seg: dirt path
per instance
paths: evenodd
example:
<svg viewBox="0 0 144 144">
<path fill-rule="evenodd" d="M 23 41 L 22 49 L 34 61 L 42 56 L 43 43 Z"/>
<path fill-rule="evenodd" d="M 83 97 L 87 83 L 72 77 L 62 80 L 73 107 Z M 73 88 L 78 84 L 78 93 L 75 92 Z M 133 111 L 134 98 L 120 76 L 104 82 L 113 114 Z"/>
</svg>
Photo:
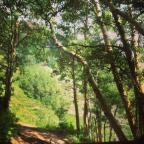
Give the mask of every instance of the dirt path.
<svg viewBox="0 0 144 144">
<path fill-rule="evenodd" d="M 14 144 L 70 144 L 70 143 L 66 138 L 65 140 L 65 135 L 61 133 L 62 134 L 55 132 L 50 132 L 47 130 L 39 128 L 34 127 L 24 124 L 20 124 L 19 127 L 20 125 L 20 130 L 18 134 L 19 135 L 14 138 L 13 138 L 11 143 Z"/>
<path fill-rule="evenodd" d="M 66 135 L 64 133 L 56 132 L 49 132 L 48 130 L 39 128 L 25 124 L 19 124 L 20 129 L 19 130 L 18 136 L 16 136 L 16 137 L 12 139 L 11 144 L 72 144 L 72 142 L 71 142 L 67 139 L 65 139 Z M 119 142 L 108 142 L 108 144 L 144 144 L 144 139 L 143 137 L 138 140 L 136 141 L 129 141 L 125 143 Z M 94 143 L 97 144 L 106 144 L 104 143 Z M 84 143 L 87 144 L 89 143 Z"/>
</svg>

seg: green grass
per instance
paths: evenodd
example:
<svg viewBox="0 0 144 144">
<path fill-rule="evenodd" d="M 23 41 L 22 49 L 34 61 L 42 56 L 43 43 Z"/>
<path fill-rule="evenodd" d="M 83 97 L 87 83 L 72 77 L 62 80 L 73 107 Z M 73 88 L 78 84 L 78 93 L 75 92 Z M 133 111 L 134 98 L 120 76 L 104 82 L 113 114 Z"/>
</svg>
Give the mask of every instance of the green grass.
<svg viewBox="0 0 144 144">
<path fill-rule="evenodd" d="M 63 130 L 68 134 L 67 137 L 69 139 L 75 143 L 80 141 L 76 134 L 76 131 L 75 116 L 70 114 L 66 114 L 64 117 L 64 128 L 60 127 L 59 123 L 59 119 L 54 112 L 51 107 L 46 106 L 41 103 L 40 101 L 26 96 L 24 92 L 19 86 L 18 82 L 15 82 L 13 85 L 14 89 L 13 96 L 12 94 L 10 106 L 11 112 L 15 114 L 18 119 L 19 122 L 27 124 L 34 126 L 43 128 L 47 128 L 50 130 L 58 130 L 63 131 Z M 80 118 L 80 123 L 82 126 L 82 118 Z"/>
<path fill-rule="evenodd" d="M 52 107 L 47 107 L 43 105 L 40 101 L 30 98 L 26 96 L 21 88 L 19 87 L 17 82 L 15 82 L 14 85 L 14 93 L 11 99 L 11 101 L 10 108 L 11 106 L 11 111 L 16 115 L 20 122 L 30 124 L 39 127 L 47 127 L 49 126 L 54 127 L 58 126 L 59 120 L 57 116 L 56 116 L 54 112 L 51 108 Z"/>
</svg>

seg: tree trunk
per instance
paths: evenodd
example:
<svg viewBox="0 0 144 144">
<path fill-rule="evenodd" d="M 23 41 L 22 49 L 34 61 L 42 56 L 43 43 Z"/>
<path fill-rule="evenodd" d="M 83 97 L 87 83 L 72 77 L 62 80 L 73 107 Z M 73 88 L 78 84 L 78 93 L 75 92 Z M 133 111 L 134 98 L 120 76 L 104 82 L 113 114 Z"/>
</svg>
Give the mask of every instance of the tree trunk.
<svg viewBox="0 0 144 144">
<path fill-rule="evenodd" d="M 50 27 L 52 35 L 52 37 L 58 49 L 62 50 L 63 52 L 67 54 L 71 57 L 76 59 L 83 65 L 86 70 L 88 78 L 88 81 L 92 88 L 96 97 L 97 98 L 102 109 L 105 115 L 109 121 L 111 125 L 116 133 L 120 141 L 127 141 L 127 139 L 122 130 L 120 126 L 117 122 L 117 121 L 114 117 L 110 110 L 110 109 L 102 95 L 98 87 L 97 86 L 95 81 L 88 64 L 85 60 L 84 58 L 77 54 L 73 52 L 68 50 L 59 42 L 58 41 L 54 32 L 53 26 L 50 22 Z"/>
<path fill-rule="evenodd" d="M 114 78 L 116 82 L 117 87 L 123 103 L 124 107 L 126 111 L 126 114 L 128 119 L 129 125 L 131 129 L 131 131 L 133 135 L 134 138 L 136 138 L 136 131 L 135 126 L 134 119 L 132 111 L 131 105 L 126 92 L 123 87 L 121 78 L 117 72 L 116 71 L 115 73 L 116 69 L 112 67 L 110 68 L 114 70 L 113 71 Z"/>
<path fill-rule="evenodd" d="M 120 77 L 114 62 L 114 60 L 112 52 L 113 51 L 111 45 L 111 43 L 108 37 L 108 35 L 106 29 L 106 28 L 103 21 L 101 11 L 102 13 L 99 3 L 99 1 L 97 0 L 94 1 L 95 9 L 95 14 L 97 15 L 99 24 L 103 35 L 104 40 L 106 47 L 106 52 L 111 56 L 111 60 L 110 64 L 113 76 L 114 76 L 114 79 L 118 90 L 122 100 L 124 107 L 125 108 L 128 120 L 133 136 L 135 137 L 136 133 L 135 134 L 135 129 L 133 121 L 133 117 L 131 107 L 130 101 L 128 100 L 128 96 L 127 96 L 125 91 L 124 90 L 121 78 Z"/>
<path fill-rule="evenodd" d="M 73 57 L 72 68 L 72 72 L 73 86 L 73 91 L 74 101 L 75 111 L 76 121 L 76 125 L 77 131 L 79 134 L 80 128 L 79 115 L 79 111 L 78 107 L 77 96 L 76 84 L 75 71 L 75 60 Z"/>
<path fill-rule="evenodd" d="M 113 127 L 109 126 L 109 142 L 111 142 L 112 134 L 112 128 Z"/>
<path fill-rule="evenodd" d="M 95 135 L 94 133 L 95 137 L 94 142 L 99 142 L 98 129 L 97 119 L 95 117 L 94 121 L 95 119 Z"/>
<path fill-rule="evenodd" d="M 84 69 L 84 81 L 83 85 L 84 93 L 84 111 L 83 115 L 84 129 L 84 136 L 87 136 L 88 134 L 88 100 L 87 87 L 87 77 Z"/>
<path fill-rule="evenodd" d="M 144 94 L 142 90 L 141 83 L 140 85 L 139 79 L 136 72 L 136 67 L 138 67 L 134 64 L 136 64 L 135 59 L 134 57 L 133 59 L 133 53 L 130 47 L 131 47 L 128 42 L 126 35 L 126 34 L 123 27 L 118 20 L 118 17 L 113 9 L 111 7 L 111 11 L 113 15 L 115 22 L 116 25 L 119 33 L 121 37 L 121 41 L 122 41 L 124 47 L 124 51 L 126 55 L 126 59 L 130 70 L 131 80 L 134 87 L 134 90 L 136 102 L 136 106 L 138 110 L 138 124 L 137 126 L 138 130 L 137 130 L 139 134 L 136 135 L 138 136 L 142 136 L 144 133 Z"/>
<path fill-rule="evenodd" d="M 112 130 L 113 130 L 111 126 L 110 125 L 109 137 L 109 142 L 111 142 L 112 136 Z M 116 106 L 116 108 L 114 112 L 114 116 L 116 117 L 117 109 L 118 111 L 118 106 Z"/>
<path fill-rule="evenodd" d="M 89 29 L 88 28 L 88 7 L 86 7 L 86 14 L 84 22 L 83 20 L 84 28 L 83 32 L 84 36 L 85 41 L 87 38 L 87 33 Z"/>
<path fill-rule="evenodd" d="M 6 76 L 5 87 L 5 92 L 3 104 L 3 108 L 6 110 L 10 109 L 9 108 L 9 104 L 11 95 L 11 85 L 12 71 L 11 67 L 8 67 L 6 71 L 6 75 L 4 76 Z"/>
<path fill-rule="evenodd" d="M 12 79 L 13 73 L 15 66 L 15 60 L 16 52 L 16 48 L 18 41 L 18 31 L 19 23 L 20 22 L 16 21 L 12 28 L 12 35 L 10 47 L 8 48 L 7 57 L 7 67 L 5 77 L 6 77 L 5 84 L 5 92 L 3 104 L 3 108 L 6 110 L 10 109 L 9 108 L 9 104 L 11 95 L 11 89 Z"/>
<path fill-rule="evenodd" d="M 103 129 L 103 139 L 105 143 L 106 141 L 106 125 L 107 121 L 105 119 Z"/>
<path fill-rule="evenodd" d="M 102 128 L 101 115 L 101 110 L 99 108 L 96 112 L 96 116 L 98 128 L 98 142 L 102 142 Z"/>
</svg>

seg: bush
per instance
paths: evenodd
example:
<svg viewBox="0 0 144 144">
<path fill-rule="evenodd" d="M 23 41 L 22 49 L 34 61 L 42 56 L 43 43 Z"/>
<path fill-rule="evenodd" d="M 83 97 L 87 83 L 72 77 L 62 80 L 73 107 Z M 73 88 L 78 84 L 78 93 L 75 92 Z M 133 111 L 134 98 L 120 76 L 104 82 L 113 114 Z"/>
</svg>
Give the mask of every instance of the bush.
<svg viewBox="0 0 144 144">
<path fill-rule="evenodd" d="M 11 98 L 10 108 L 12 112 L 16 115 L 20 122 L 32 125 L 33 126 L 41 127 L 45 128 L 47 125 L 51 125 L 57 127 L 59 122 L 59 120 L 57 116 L 51 106 L 47 106 L 42 104 L 39 100 L 27 97 L 24 93 L 22 89 L 19 86 L 18 82 L 16 80 L 14 84 L 13 82 L 14 92 Z"/>
<path fill-rule="evenodd" d="M 29 66 L 25 67 L 24 70 L 23 74 L 19 75 L 18 79 L 20 87 L 28 97 L 38 100 L 43 104 L 47 106 L 51 106 L 52 108 L 52 109 L 58 117 L 60 119 L 63 117 L 67 110 L 69 106 L 69 99 L 67 95 L 66 94 L 65 88 L 62 82 L 58 80 L 58 78 L 57 77 L 53 77 L 49 68 L 47 68 L 41 65 L 34 65 L 30 67 Z"/>
<path fill-rule="evenodd" d="M 1 143 L 5 144 L 10 142 L 11 136 L 12 138 L 15 134 L 17 129 L 16 125 L 17 119 L 14 114 L 9 111 L 5 112 L 0 112 L 0 143 Z"/>
<path fill-rule="evenodd" d="M 59 129 L 69 133 L 70 134 L 75 134 L 75 132 L 76 132 L 74 127 L 72 123 L 70 123 L 65 120 L 64 120 L 60 122 L 59 125 Z"/>
</svg>

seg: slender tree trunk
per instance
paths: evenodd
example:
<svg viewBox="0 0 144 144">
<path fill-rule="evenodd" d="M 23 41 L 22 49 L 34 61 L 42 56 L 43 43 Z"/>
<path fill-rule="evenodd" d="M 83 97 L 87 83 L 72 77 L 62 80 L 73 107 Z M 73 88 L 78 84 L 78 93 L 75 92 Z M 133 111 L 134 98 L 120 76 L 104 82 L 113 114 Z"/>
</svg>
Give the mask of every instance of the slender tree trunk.
<svg viewBox="0 0 144 144">
<path fill-rule="evenodd" d="M 88 26 L 88 7 L 86 7 L 86 14 L 84 22 L 83 21 L 84 26 L 83 35 L 84 33 L 84 37 L 85 41 L 87 38 Z"/>
<path fill-rule="evenodd" d="M 96 117 L 98 126 L 98 142 L 102 142 L 102 128 L 101 115 L 101 110 L 99 108 L 96 113 Z"/>
<path fill-rule="evenodd" d="M 112 132 L 113 130 L 111 126 L 110 125 L 109 137 L 109 143 L 111 141 L 112 137 Z M 116 108 L 114 112 L 114 113 L 115 118 L 117 113 L 118 107 L 119 106 L 116 106 Z"/>
<path fill-rule="evenodd" d="M 84 93 L 84 111 L 83 115 L 84 129 L 84 136 L 87 136 L 88 134 L 88 102 L 89 104 L 88 100 L 87 87 L 87 77 L 84 69 L 84 81 L 83 85 Z"/>
<path fill-rule="evenodd" d="M 99 0 L 95 0 L 94 2 L 95 8 L 95 14 L 97 15 L 99 23 L 103 36 L 105 42 L 106 48 L 107 53 L 111 56 L 111 60 L 110 64 L 113 76 L 114 76 L 114 79 L 118 90 L 125 108 L 128 120 L 133 136 L 135 137 L 136 133 L 135 134 L 135 129 L 133 121 L 133 117 L 131 107 L 130 101 L 128 100 L 128 96 L 127 96 L 123 86 L 122 81 L 120 77 L 118 71 L 117 73 L 117 69 L 115 65 L 112 50 L 113 52 L 111 45 L 111 43 L 108 37 L 107 31 L 102 18 L 102 14 L 101 14 L 102 12 L 100 7 Z"/>
<path fill-rule="evenodd" d="M 88 132 L 89 136 L 89 139 L 92 139 L 91 134 L 91 112 L 89 112 L 88 122 L 88 126 L 89 134 Z"/>
<path fill-rule="evenodd" d="M 99 142 L 98 129 L 97 118 L 93 119 L 95 120 L 95 135 L 94 133 L 95 137 L 94 142 Z"/>
<path fill-rule="evenodd" d="M 72 73 L 73 85 L 73 89 L 74 103 L 75 109 L 76 121 L 76 125 L 77 131 L 79 134 L 80 129 L 80 125 L 79 116 L 79 111 L 78 107 L 77 94 L 76 84 L 75 71 L 75 60 L 73 57 L 72 68 Z"/>
<path fill-rule="evenodd" d="M 85 67 L 83 72 L 84 76 L 83 84 L 84 96 L 84 111 L 83 115 L 84 129 L 84 136 L 86 137 L 88 134 L 88 105 L 89 101 L 88 101 L 87 86 L 87 82 L 88 84 L 87 77 L 87 73 L 85 71 Z M 83 35 L 84 33 L 84 40 L 87 40 L 88 24 L 88 6 L 86 6 L 86 12 L 85 10 L 86 14 L 85 18 L 83 22 L 84 26 Z"/>
<path fill-rule="evenodd" d="M 103 127 L 103 139 L 105 143 L 106 141 L 106 125 L 107 121 L 105 119 Z"/>
<path fill-rule="evenodd" d="M 86 70 L 88 78 L 88 81 L 92 88 L 96 97 L 97 98 L 102 109 L 105 115 L 109 121 L 111 125 L 116 133 L 120 141 L 127 141 L 127 139 L 121 128 L 121 127 L 117 122 L 117 121 L 111 112 L 109 107 L 106 102 L 98 87 L 97 86 L 95 81 L 88 64 L 85 60 L 84 58 L 77 54 L 73 52 L 68 50 L 58 41 L 54 32 L 53 26 L 50 22 L 50 27 L 52 35 L 52 37 L 58 49 L 62 50 L 63 52 L 67 54 L 71 57 L 76 59 L 83 65 Z"/>
<path fill-rule="evenodd" d="M 139 52 L 137 51 L 139 51 L 138 48 L 138 43 L 137 45 L 135 38 L 136 40 L 135 35 L 135 29 L 133 25 L 130 26 L 131 30 L 131 46 L 133 50 L 134 56 L 134 60 L 136 72 L 140 72 L 141 71 L 140 69 L 139 60 L 140 62 L 140 57 L 141 57 Z M 138 121 L 142 121 L 139 119 L 144 119 L 139 117 L 140 113 L 139 114 L 139 110 L 136 106 L 136 110 L 135 115 L 136 115 L 135 124 L 137 127 L 138 128 L 134 131 L 137 131 L 137 136 L 141 136 L 144 132 L 144 130 L 142 130 L 141 126 L 142 126 L 140 122 Z M 137 77 L 137 79 L 139 82 L 140 86 L 142 90 L 143 91 L 141 83 L 141 78 L 139 77 Z M 129 10 L 130 12 L 131 14 L 131 9 Z M 131 16 L 132 18 L 132 15 Z M 144 123 L 144 120 L 143 121 Z"/>
<path fill-rule="evenodd" d="M 109 126 L 109 142 L 111 142 L 112 134 L 112 128 L 113 127 Z"/>
</svg>

